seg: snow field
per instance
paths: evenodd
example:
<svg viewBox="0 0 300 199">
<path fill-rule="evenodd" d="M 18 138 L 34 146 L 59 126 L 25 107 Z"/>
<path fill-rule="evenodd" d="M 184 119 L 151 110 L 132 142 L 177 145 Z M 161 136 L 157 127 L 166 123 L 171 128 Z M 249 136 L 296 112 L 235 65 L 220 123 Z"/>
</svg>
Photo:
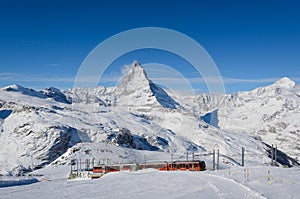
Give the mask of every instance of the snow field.
<svg viewBox="0 0 300 199">
<path fill-rule="evenodd" d="M 1 198 L 22 198 L 26 199 L 33 198 L 66 198 L 70 197 L 75 199 L 84 198 L 138 198 L 203 198 L 264 198 L 258 193 L 233 180 L 203 172 L 163 172 L 151 169 L 142 171 L 129 173 L 125 172 L 110 173 L 97 180 L 76 180 L 72 181 L 60 180 L 46 181 L 30 185 L 14 187 L 4 188 L 1 189 Z"/>
<path fill-rule="evenodd" d="M 217 171 L 215 171 L 215 175 L 217 175 L 232 179 L 239 183 L 240 183 L 247 187 L 260 193 L 264 196 L 268 198 L 283 198 L 287 199 L 298 198 L 300 194 L 300 168 L 293 168 L 271 167 L 253 166 L 251 167 L 239 168 L 239 167 Z M 269 170 L 270 176 L 268 173 Z"/>
</svg>

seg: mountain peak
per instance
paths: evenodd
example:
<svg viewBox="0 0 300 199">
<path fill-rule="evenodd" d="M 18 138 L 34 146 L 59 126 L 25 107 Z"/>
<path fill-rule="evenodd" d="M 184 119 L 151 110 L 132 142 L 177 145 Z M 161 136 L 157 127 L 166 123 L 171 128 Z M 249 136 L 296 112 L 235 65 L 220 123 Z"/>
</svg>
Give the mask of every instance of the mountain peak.
<svg viewBox="0 0 300 199">
<path fill-rule="evenodd" d="M 142 68 L 141 64 L 137 61 L 134 61 L 132 65 L 134 66 L 132 67 L 141 67 Z"/>
<path fill-rule="evenodd" d="M 65 103 L 70 104 L 71 102 L 67 100 L 66 96 L 62 93 L 59 89 L 52 87 L 47 88 L 41 91 L 37 91 L 31 88 L 27 88 L 16 84 L 12 84 L 14 85 L 7 86 L 1 89 L 3 90 L 1 91 L 19 93 L 25 95 L 33 97 L 36 97 L 44 99 L 47 98 L 53 98 L 55 101 Z"/>
<path fill-rule="evenodd" d="M 150 82 L 145 71 L 138 61 L 134 61 L 132 65 L 131 64 L 131 68 L 128 72 L 122 79 L 120 83 L 117 88 L 117 94 L 125 94 L 127 95 L 135 92 L 148 86 L 149 86 Z"/>
<path fill-rule="evenodd" d="M 64 103 L 71 104 L 70 100 L 69 102 L 66 96 L 58 89 L 54 87 L 50 87 L 48 88 L 47 88 L 40 92 L 43 93 L 46 97 L 51 98 L 53 98 L 55 101 Z"/>
<path fill-rule="evenodd" d="M 26 89 L 25 88 L 19 85 L 15 84 L 12 85 L 8 86 L 7 86 L 2 89 L 5 91 L 16 91 L 14 92 L 18 91 Z"/>
<path fill-rule="evenodd" d="M 134 61 L 131 68 L 128 72 L 123 78 L 118 86 L 117 85 L 116 93 L 119 97 L 118 102 L 119 104 L 123 104 L 135 106 L 154 105 L 160 105 L 166 108 L 171 108 L 176 109 L 176 107 L 181 106 L 177 102 L 170 97 L 164 90 L 150 80 L 148 78 L 146 73 L 144 69 L 138 61 Z"/>
<path fill-rule="evenodd" d="M 21 94 L 35 97 L 42 98 L 46 98 L 43 93 L 40 92 L 30 88 L 26 88 L 22 86 L 15 84 L 14 85 L 8 86 L 3 88 L 2 90 L 8 92 L 14 92 L 21 93 Z"/>
<path fill-rule="evenodd" d="M 290 79 L 286 77 L 284 77 L 274 82 L 272 85 L 277 87 L 290 88 L 294 88 L 296 85 L 296 83 Z"/>
</svg>

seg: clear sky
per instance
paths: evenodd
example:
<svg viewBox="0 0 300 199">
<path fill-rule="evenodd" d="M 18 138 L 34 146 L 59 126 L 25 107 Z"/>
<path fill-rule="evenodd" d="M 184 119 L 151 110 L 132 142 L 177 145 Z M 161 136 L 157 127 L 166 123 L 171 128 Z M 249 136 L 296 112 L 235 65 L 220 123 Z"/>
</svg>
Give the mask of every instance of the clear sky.
<svg viewBox="0 0 300 199">
<path fill-rule="evenodd" d="M 111 1 L 69 1 L 57 0 L 29 1 L 0 0 L 0 87 L 6 86 L 10 84 L 17 84 L 38 89 L 53 86 L 60 88 L 71 88 L 78 69 L 89 52 L 101 42 L 113 35 L 129 29 L 141 27 L 162 27 L 176 30 L 189 36 L 201 44 L 214 60 L 224 78 L 226 89 L 230 93 L 242 90 L 248 90 L 269 84 L 279 78 L 286 76 L 300 83 L 300 5 L 299 1 L 284 0 L 280 1 L 272 0 L 226 1 L 202 0 L 166 1 L 157 0 L 145 1 L 141 0 Z M 109 69 L 106 75 L 112 79 L 117 79 L 121 74 L 121 67 L 137 59 L 140 63 L 157 62 L 171 65 L 177 70 L 182 72 L 188 78 L 193 78 L 193 71 L 189 69 L 183 69 L 185 62 L 167 53 L 153 50 L 132 52 L 118 59 Z M 205 90 L 201 84 L 193 83 L 197 90 Z M 103 84 L 115 84 L 108 81 Z"/>
</svg>

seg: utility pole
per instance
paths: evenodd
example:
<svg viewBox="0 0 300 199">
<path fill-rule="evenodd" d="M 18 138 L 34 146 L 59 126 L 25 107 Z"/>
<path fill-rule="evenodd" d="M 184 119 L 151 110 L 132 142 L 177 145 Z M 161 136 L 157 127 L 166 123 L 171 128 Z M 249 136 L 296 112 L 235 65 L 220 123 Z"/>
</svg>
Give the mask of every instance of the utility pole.
<svg viewBox="0 0 300 199">
<path fill-rule="evenodd" d="M 86 159 L 86 166 L 85 170 L 88 171 L 90 166 L 90 160 L 88 159 Z"/>
<path fill-rule="evenodd" d="M 33 159 L 32 150 L 30 155 L 31 159 L 31 171 L 33 171 Z"/>
<path fill-rule="evenodd" d="M 79 164 L 80 172 L 82 170 L 81 167 L 81 159 L 79 159 Z"/>
<path fill-rule="evenodd" d="M 173 153 L 171 153 L 171 170 L 173 170 Z"/>
<path fill-rule="evenodd" d="M 215 170 L 215 150 L 213 150 L 213 170 Z"/>
<path fill-rule="evenodd" d="M 192 159 L 194 162 L 194 151 L 192 154 Z"/>
<path fill-rule="evenodd" d="M 245 151 L 244 147 L 242 147 L 242 167 L 244 167 L 244 159 Z"/>
<path fill-rule="evenodd" d="M 219 148 L 217 151 L 217 170 L 219 170 Z"/>
<path fill-rule="evenodd" d="M 275 163 L 277 166 L 277 144 L 275 147 Z"/>
<path fill-rule="evenodd" d="M 186 158 L 187 163 L 188 161 L 188 153 L 187 151 Z"/>
<path fill-rule="evenodd" d="M 76 159 L 77 171 L 77 177 L 78 175 L 78 160 Z"/>
<path fill-rule="evenodd" d="M 273 166 L 274 152 L 274 148 L 272 143 L 271 150 L 271 165 Z"/>
</svg>

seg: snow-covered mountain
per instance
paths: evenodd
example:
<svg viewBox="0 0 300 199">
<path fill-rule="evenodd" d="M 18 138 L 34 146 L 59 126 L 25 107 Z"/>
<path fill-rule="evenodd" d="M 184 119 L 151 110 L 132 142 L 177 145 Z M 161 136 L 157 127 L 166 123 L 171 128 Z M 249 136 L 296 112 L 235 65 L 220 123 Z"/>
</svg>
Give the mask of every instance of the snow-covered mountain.
<svg viewBox="0 0 300 199">
<path fill-rule="evenodd" d="M 134 61 L 133 66 L 126 76 L 125 76 L 117 87 L 115 92 L 118 105 L 128 106 L 133 107 L 139 107 L 143 106 L 160 107 L 175 109 L 179 107 L 179 103 L 172 98 L 161 88 L 148 79 L 147 75 L 145 71 L 139 63 L 140 62 Z"/>
<path fill-rule="evenodd" d="M 119 85 L 113 88 L 98 87 L 94 88 L 75 88 L 64 91 L 51 87 L 42 91 L 37 91 L 16 85 L 9 86 L 0 90 L 0 174 L 4 175 L 23 172 L 42 167 L 51 163 L 65 163 L 80 154 L 85 154 L 102 160 L 102 155 L 94 151 L 106 151 L 102 148 L 107 145 L 111 152 L 115 151 L 125 157 L 122 161 L 131 160 L 135 157 L 142 157 L 144 153 L 135 150 L 143 150 L 152 151 L 162 157 L 167 157 L 172 153 L 185 157 L 186 152 L 210 152 L 214 149 L 220 149 L 223 164 L 239 164 L 241 157 L 241 147 L 245 147 L 248 155 L 246 161 L 250 164 L 269 164 L 270 149 L 267 144 L 277 144 L 279 149 L 295 158 L 299 157 L 299 128 L 297 121 L 299 110 L 299 91 L 293 82 L 285 78 L 268 87 L 260 88 L 250 92 L 242 92 L 235 95 L 211 96 L 205 94 L 197 96 L 181 97 L 184 104 L 180 104 L 161 88 L 148 79 L 146 72 L 138 62 L 134 62 L 131 69 L 123 78 Z M 292 160 L 287 155 L 282 163 L 292 164 Z M 126 148 L 133 153 L 122 150 Z M 76 149 L 81 147 L 82 151 Z"/>
<path fill-rule="evenodd" d="M 236 93 L 238 94 L 219 96 L 211 96 L 203 93 L 195 98 L 186 97 L 188 101 L 194 104 L 193 109 L 195 109 L 203 115 L 208 115 L 212 114 L 215 118 L 211 121 L 207 121 L 217 126 L 221 129 L 227 132 L 234 132 L 246 134 L 253 136 L 262 141 L 271 144 L 278 145 L 276 146 L 291 156 L 299 160 L 300 156 L 300 127 L 299 123 L 300 113 L 300 87 L 293 81 L 285 77 L 268 86 L 255 89 L 251 91 Z"/>
</svg>

